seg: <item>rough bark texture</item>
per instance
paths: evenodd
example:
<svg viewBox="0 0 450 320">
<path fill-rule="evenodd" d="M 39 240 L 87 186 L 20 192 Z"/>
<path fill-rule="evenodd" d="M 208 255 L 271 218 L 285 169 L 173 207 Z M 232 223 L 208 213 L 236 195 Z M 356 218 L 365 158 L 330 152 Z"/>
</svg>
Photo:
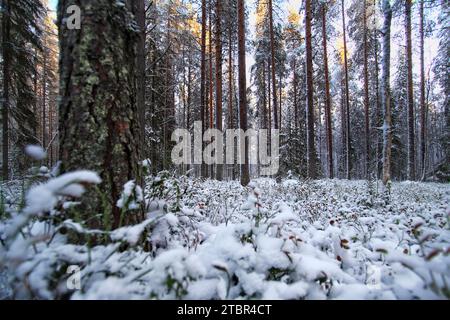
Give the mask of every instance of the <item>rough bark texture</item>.
<svg viewBox="0 0 450 320">
<path fill-rule="evenodd" d="M 326 130 L 327 152 L 327 160 L 329 176 L 332 179 L 334 176 L 333 161 L 333 139 L 332 135 L 331 112 L 331 101 L 330 88 L 329 75 L 328 62 L 327 45 L 326 22 L 326 17 L 327 9 L 326 4 L 322 4 L 322 39 L 324 62 L 325 89 L 325 110 Z M 296 100 L 296 92 L 294 92 L 294 100 Z M 293 83 L 296 85 L 296 78 Z M 297 118 L 297 110 L 296 112 L 296 120 Z"/>
<path fill-rule="evenodd" d="M 305 10 L 306 12 L 305 18 L 306 44 L 306 65 L 307 73 L 306 77 L 307 87 L 307 128 L 307 166 L 308 178 L 315 179 L 317 175 L 316 164 L 315 137 L 315 132 L 314 127 L 315 123 L 314 116 L 313 82 L 313 66 L 312 45 L 311 22 L 312 17 L 311 6 L 311 0 L 306 0 Z"/>
<path fill-rule="evenodd" d="M 405 0 L 405 16 L 406 48 L 407 70 L 408 68 L 407 83 L 407 93 L 408 115 L 408 180 L 415 180 L 415 132 L 414 125 L 415 121 L 414 116 L 414 97 L 413 90 L 412 57 L 411 14 L 411 0 Z"/>
<path fill-rule="evenodd" d="M 390 38 L 391 32 L 392 10 L 389 1 L 391 0 L 383 0 L 383 12 L 384 16 L 383 35 L 383 46 L 382 69 L 382 103 L 384 115 L 383 136 L 383 184 L 387 186 L 391 179 L 391 150 L 392 146 L 391 117 L 391 108 L 390 104 L 391 100 L 390 91 Z"/>
<path fill-rule="evenodd" d="M 60 0 L 58 6 L 58 24 L 61 50 L 60 67 L 60 156 L 63 172 L 81 169 L 87 169 L 95 171 L 100 175 L 103 181 L 99 188 L 100 195 L 92 190 L 86 196 L 82 210 L 83 218 L 90 218 L 91 225 L 104 228 L 116 228 L 120 226 L 121 214 L 116 204 L 121 194 L 125 182 L 140 178 L 138 137 L 140 129 L 136 99 L 135 64 L 138 35 L 131 27 L 134 23 L 129 4 L 125 7 L 119 6 L 108 0 Z M 75 3 L 82 9 L 81 30 L 68 30 L 64 21 L 67 7 Z M 99 219 L 92 219 L 98 213 L 104 215 Z M 137 221 L 143 217 L 135 216 Z"/>
<path fill-rule="evenodd" d="M 2 156 L 2 176 L 4 182 L 9 180 L 9 116 L 10 99 L 9 95 L 10 79 L 10 50 L 9 46 L 10 42 L 10 17 L 9 2 L 8 0 L 4 0 L 3 4 L 4 8 L 4 11 L 2 15 L 2 44 L 3 66 L 3 94 L 2 117 Z"/>
<path fill-rule="evenodd" d="M 240 121 L 240 129 L 247 131 L 247 99 L 246 68 L 245 27 L 245 11 L 244 0 L 238 0 L 238 53 L 239 75 L 239 99 Z M 244 187 L 250 182 L 249 169 L 248 145 L 248 141 L 246 138 L 245 143 L 245 156 L 244 154 L 245 163 L 241 164 L 241 183 Z"/>
</svg>

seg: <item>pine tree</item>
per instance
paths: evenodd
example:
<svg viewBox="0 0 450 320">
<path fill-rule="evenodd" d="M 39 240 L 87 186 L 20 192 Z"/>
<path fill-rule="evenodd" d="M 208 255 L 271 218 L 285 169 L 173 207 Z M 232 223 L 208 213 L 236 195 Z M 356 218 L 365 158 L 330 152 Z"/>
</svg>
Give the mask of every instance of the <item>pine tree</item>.
<svg viewBox="0 0 450 320">
<path fill-rule="evenodd" d="M 382 69 L 382 102 L 384 115 L 383 134 L 383 183 L 386 188 L 391 180 L 391 159 L 392 137 L 391 126 L 392 128 L 391 115 L 390 86 L 390 42 L 392 14 L 392 9 L 390 4 L 390 0 L 383 0 L 382 4 L 382 8 L 384 16 L 383 33 L 383 46 Z"/>
<path fill-rule="evenodd" d="M 246 56 L 245 20 L 245 9 L 244 0 L 238 0 L 238 53 L 239 77 L 239 99 L 240 121 L 240 129 L 247 131 L 247 95 L 246 72 Z M 241 155 L 241 185 L 246 186 L 250 181 L 248 147 L 249 147 L 248 140 L 245 140 L 245 155 Z M 244 163 L 242 163 L 243 159 Z"/>
<path fill-rule="evenodd" d="M 66 11 L 70 1 L 63 0 L 58 3 L 58 22 L 61 50 L 60 79 L 61 83 L 60 120 L 60 155 L 63 173 L 83 168 L 97 171 L 103 180 L 98 194 L 91 192 L 85 204 L 82 212 L 90 218 L 90 225 L 97 227 L 106 228 L 110 225 L 114 228 L 120 227 L 122 220 L 120 210 L 116 204 L 121 195 L 123 186 L 127 181 L 140 178 L 139 121 L 136 99 L 137 88 L 134 76 L 137 44 L 139 38 L 137 25 L 131 12 L 132 7 L 128 1 L 125 6 L 118 6 L 113 2 L 105 0 L 86 1 L 81 4 L 81 10 L 84 14 L 81 30 L 69 30 L 65 22 Z M 94 217 L 97 212 L 103 215 L 100 219 Z M 130 223 L 131 216 L 123 222 Z M 138 221 L 144 217 L 134 216 Z M 76 72 L 71 72 L 81 66 Z"/>
</svg>

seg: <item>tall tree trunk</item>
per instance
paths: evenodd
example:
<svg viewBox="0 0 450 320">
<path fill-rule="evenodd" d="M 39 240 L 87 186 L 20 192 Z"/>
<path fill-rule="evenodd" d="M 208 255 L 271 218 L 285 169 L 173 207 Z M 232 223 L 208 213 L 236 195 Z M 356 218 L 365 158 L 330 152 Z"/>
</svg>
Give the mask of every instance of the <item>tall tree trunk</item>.
<svg viewBox="0 0 450 320">
<path fill-rule="evenodd" d="M 370 151 L 370 111 L 369 88 L 368 60 L 368 39 L 367 35 L 368 31 L 367 22 L 367 0 L 363 0 L 363 36 L 364 58 L 364 96 L 365 118 L 365 161 L 364 174 L 366 179 L 370 178 L 369 177 Z"/>
<path fill-rule="evenodd" d="M 390 183 L 391 177 L 391 150 L 392 146 L 391 117 L 390 75 L 390 39 L 391 31 L 392 11 L 390 3 L 390 0 L 383 0 L 382 4 L 384 17 L 383 34 L 383 46 L 382 69 L 382 102 L 384 115 L 383 136 L 383 183 L 386 187 Z"/>
<path fill-rule="evenodd" d="M 280 69 L 279 76 L 279 115 L 278 117 L 279 123 L 278 127 L 281 131 L 282 125 L 282 76 L 281 71 Z"/>
<path fill-rule="evenodd" d="M 408 112 L 408 180 L 415 180 L 415 135 L 414 124 L 415 120 L 414 115 L 414 96 L 413 91 L 412 56 L 411 15 L 411 7 L 412 5 L 411 0 L 405 0 L 405 16 L 406 50 L 407 67 L 408 71 L 407 78 L 407 90 Z"/>
<path fill-rule="evenodd" d="M 233 110 L 233 86 L 234 82 L 233 71 L 233 55 L 232 28 L 230 25 L 229 29 L 228 40 L 229 44 L 228 53 L 228 80 L 229 84 L 228 93 L 228 125 L 229 129 L 233 129 L 234 127 Z"/>
<path fill-rule="evenodd" d="M 234 129 L 233 98 L 234 91 L 233 89 L 234 85 L 233 54 L 233 32 L 232 25 L 229 25 L 228 36 L 228 42 L 229 46 L 228 51 L 228 80 L 229 84 L 228 93 L 228 129 Z M 236 179 L 235 174 L 235 167 L 234 163 L 229 166 L 232 174 L 232 178 L 233 182 Z"/>
<path fill-rule="evenodd" d="M 380 137 L 381 135 L 379 131 L 379 127 L 381 127 L 380 104 L 380 99 L 379 76 L 378 41 L 378 29 L 374 27 L 374 32 L 373 36 L 374 42 L 374 49 L 375 71 L 375 103 L 376 107 L 375 114 L 375 126 L 376 130 L 375 134 L 376 138 L 375 165 L 375 169 L 376 179 L 378 180 L 380 176 L 380 154 L 382 154 L 382 149 L 380 141 Z M 373 14 L 373 22 L 375 26 L 377 20 L 376 14 Z M 377 1 L 374 1 L 373 4 L 374 8 L 372 9 L 376 12 Z"/>
<path fill-rule="evenodd" d="M 212 1 L 209 1 L 209 80 L 208 78 L 209 84 L 209 127 L 210 129 L 214 128 L 214 89 L 213 68 L 213 43 L 212 20 L 212 5 L 213 7 Z M 212 179 L 214 176 L 214 166 L 210 164 L 209 169 L 209 175 Z"/>
<path fill-rule="evenodd" d="M 293 63 L 293 71 L 294 69 L 293 78 L 293 82 L 294 98 L 293 96 L 294 102 L 294 128 L 297 128 L 298 124 L 298 120 L 299 116 L 298 115 L 299 111 L 298 104 L 298 98 L 297 94 L 298 86 L 298 76 L 296 70 L 297 66 L 296 65 L 296 58 L 294 58 Z"/>
<path fill-rule="evenodd" d="M 167 87 L 164 93 L 164 108 L 163 117 L 164 121 L 163 126 L 163 170 L 168 170 L 168 154 L 167 154 L 169 142 L 169 122 L 171 103 L 171 96 L 174 88 L 172 82 L 172 65 L 171 61 L 170 52 L 167 52 L 165 56 L 165 83 Z M 167 44 L 170 48 L 171 42 L 171 3 L 169 2 L 167 17 L 166 34 L 167 40 Z"/>
<path fill-rule="evenodd" d="M 33 108 L 33 112 L 36 118 L 36 121 L 38 121 L 38 112 L 37 114 L 38 106 L 38 57 L 38 49 L 35 49 L 34 64 L 34 69 L 35 67 L 33 81 L 34 101 Z M 38 127 L 37 123 L 34 129 L 34 136 L 37 137 L 38 135 Z"/>
<path fill-rule="evenodd" d="M 212 3 L 210 3 L 209 8 L 209 98 L 210 108 L 209 112 L 210 120 L 209 119 L 210 128 L 214 127 L 213 117 L 214 119 L 213 104 L 213 51 L 212 42 L 213 37 L 212 28 Z"/>
<path fill-rule="evenodd" d="M 307 152 L 308 178 L 315 179 L 317 174 L 316 171 L 316 152 L 315 147 L 314 116 L 314 95 L 313 72 L 312 42 L 311 27 L 312 14 L 311 9 L 311 0 L 306 0 L 305 10 L 306 12 L 305 18 L 306 44 L 306 106 L 308 127 L 307 134 Z"/>
<path fill-rule="evenodd" d="M 327 152 L 327 156 L 329 176 L 330 180 L 334 177 L 333 162 L 333 139 L 332 135 L 331 112 L 331 99 L 330 90 L 329 73 L 328 64 L 327 43 L 326 22 L 326 18 L 327 8 L 325 2 L 322 6 L 322 38 L 324 62 L 325 88 L 325 116 L 326 120 Z M 295 98 L 295 92 L 294 95 Z"/>
<path fill-rule="evenodd" d="M 2 44 L 3 66 L 3 94 L 2 117 L 2 154 L 3 152 L 2 161 L 2 175 L 3 181 L 9 181 L 9 115 L 10 99 L 9 95 L 10 81 L 10 66 L 11 62 L 10 57 L 10 15 L 9 0 L 4 0 L 3 3 L 2 26 Z"/>
<path fill-rule="evenodd" d="M 246 72 L 246 55 L 245 22 L 245 11 L 244 0 L 238 0 L 238 53 L 239 75 L 239 99 L 240 121 L 240 129 L 247 131 L 247 95 Z M 247 138 L 245 141 L 241 141 L 241 143 L 245 143 L 245 152 L 244 159 L 241 160 L 241 183 L 244 186 L 248 185 L 250 181 L 249 170 L 249 161 L 248 150 L 249 144 Z M 242 164 L 242 160 L 246 162 Z"/>
<path fill-rule="evenodd" d="M 128 181 L 141 178 L 141 171 L 139 164 L 140 155 L 139 140 L 139 120 L 136 99 L 135 63 L 138 35 L 129 28 L 130 6 L 121 7 L 108 0 L 88 0 L 81 2 L 80 6 L 83 16 L 80 30 L 69 30 L 65 22 L 67 7 L 73 2 L 68 0 L 60 0 L 58 4 L 58 24 L 61 53 L 60 58 L 60 156 L 63 172 L 84 169 L 96 171 L 102 178 L 99 194 L 93 190 L 87 194 L 83 210 L 83 219 L 89 218 L 90 226 L 100 228 L 118 228 L 121 224 L 121 213 L 116 204 L 120 197 L 124 184 Z M 125 218 L 125 223 L 137 222 L 142 219 L 142 215 L 130 215 Z M 93 218 L 97 214 L 102 214 L 102 218 Z"/>
<path fill-rule="evenodd" d="M 220 0 L 216 0 L 216 28 L 215 32 L 216 60 L 216 129 L 222 131 L 223 127 L 222 102 L 222 41 L 221 32 L 222 34 L 221 25 L 222 13 L 221 2 Z M 216 164 L 216 179 L 220 181 L 223 180 L 223 164 Z"/>
<path fill-rule="evenodd" d="M 41 113 L 42 111 L 42 145 L 44 149 L 47 147 L 47 121 L 46 117 L 47 115 L 47 111 L 46 107 L 47 101 L 46 96 L 47 98 L 47 54 L 45 46 L 45 42 L 44 44 L 43 61 L 43 69 L 42 90 L 42 108 Z"/>
<path fill-rule="evenodd" d="M 424 180 L 426 172 L 426 110 L 427 106 L 425 100 L 425 74 L 424 51 L 424 0 L 420 0 L 420 31 L 419 29 L 420 37 L 420 115 L 421 113 L 420 121 L 421 133 L 420 131 L 421 140 L 420 156 L 421 172 L 421 179 Z"/>
<path fill-rule="evenodd" d="M 146 134 L 145 125 L 146 107 L 145 103 L 146 97 L 146 87 L 145 83 L 146 65 L 145 53 L 146 49 L 146 15 L 145 0 L 134 0 L 134 12 L 139 29 L 139 36 L 137 48 L 136 71 L 137 93 L 137 106 L 139 114 L 141 149 L 142 147 L 141 153 L 144 157 L 146 153 Z"/>
<path fill-rule="evenodd" d="M 201 75 L 200 94 L 200 98 L 201 110 L 200 114 L 202 125 L 202 138 L 206 127 L 207 117 L 206 119 L 207 112 L 207 108 L 206 83 L 206 23 L 207 19 L 206 6 L 206 0 L 202 0 L 201 8 L 202 14 L 201 40 Z M 207 170 L 206 165 L 202 160 L 201 169 L 201 175 L 204 179 L 207 175 Z"/>
<path fill-rule="evenodd" d="M 268 90 L 267 89 L 268 97 L 268 132 L 268 144 L 269 146 L 268 151 L 270 154 L 271 150 L 271 146 L 272 126 L 272 109 L 271 90 L 271 68 L 270 57 L 267 62 L 267 72 L 268 78 L 267 76 Z"/>
<path fill-rule="evenodd" d="M 192 99 L 192 61 L 191 54 L 192 53 L 188 52 L 188 71 L 187 92 L 187 100 L 186 121 L 186 129 L 190 131 L 191 125 L 190 126 L 191 121 Z M 188 163 L 186 166 L 186 171 L 189 171 L 191 167 Z"/>
<path fill-rule="evenodd" d="M 273 7 L 272 0 L 269 0 L 268 5 L 269 20 L 270 36 L 271 61 L 271 65 L 272 69 L 271 71 L 272 77 L 272 84 L 273 94 L 272 92 L 273 100 L 273 106 L 274 124 L 274 128 L 278 130 L 278 103 L 277 99 L 278 95 L 277 93 L 276 78 L 275 49 L 274 28 L 273 23 L 274 25 L 273 16 Z"/>
<path fill-rule="evenodd" d="M 346 176 L 346 160 L 345 162 L 347 152 L 346 151 L 346 145 L 347 147 L 346 140 L 346 120 L 345 97 L 345 77 L 343 72 L 341 73 L 340 86 L 341 92 L 340 96 L 340 100 L 341 134 L 341 147 L 342 145 L 341 151 L 342 149 L 341 156 L 341 161 L 339 161 L 342 171 L 342 177 Z"/>
<path fill-rule="evenodd" d="M 350 126 L 350 113 L 349 90 L 349 86 L 348 63 L 347 51 L 346 30 L 346 26 L 345 13 L 344 0 L 341 1 L 342 8 L 342 15 L 343 31 L 344 53 L 344 61 L 345 83 L 345 96 L 346 130 L 346 179 L 350 179 L 351 163 L 350 155 L 351 151 Z"/>
<path fill-rule="evenodd" d="M 311 22 L 312 18 L 311 5 L 311 0 L 306 0 L 305 9 L 306 13 L 305 17 L 306 45 L 306 63 L 307 101 L 307 149 L 307 168 L 308 178 L 315 179 L 317 176 L 315 142 L 315 132 L 314 127 L 315 125 L 313 91 L 313 66 L 312 45 Z"/>
</svg>

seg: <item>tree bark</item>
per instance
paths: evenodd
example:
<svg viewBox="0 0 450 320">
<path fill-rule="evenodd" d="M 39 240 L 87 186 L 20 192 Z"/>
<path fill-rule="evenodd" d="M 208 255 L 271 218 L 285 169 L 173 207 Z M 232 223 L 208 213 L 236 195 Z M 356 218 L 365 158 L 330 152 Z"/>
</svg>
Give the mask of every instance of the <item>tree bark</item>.
<svg viewBox="0 0 450 320">
<path fill-rule="evenodd" d="M 375 101 L 376 109 L 375 114 L 376 142 L 375 169 L 376 179 L 378 180 L 380 176 L 380 154 L 382 154 L 382 149 L 380 141 L 380 136 L 379 127 L 381 127 L 380 104 L 380 99 L 379 76 L 379 62 L 378 56 L 379 52 L 378 51 L 378 32 L 379 32 L 377 28 L 375 28 L 373 37 L 374 39 L 374 49 L 375 71 Z M 376 10 L 377 2 L 375 0 L 373 3 L 374 9 L 373 7 L 374 13 Z M 377 18 L 375 13 L 373 16 L 374 21 L 373 22 L 375 26 L 376 20 Z"/>
<path fill-rule="evenodd" d="M 298 113 L 299 113 L 297 93 L 298 81 L 298 77 L 296 69 L 297 67 L 296 62 L 296 58 L 294 58 L 293 63 L 293 71 L 294 69 L 293 76 L 293 82 L 294 98 L 293 96 L 294 102 L 294 128 L 297 129 L 298 125 Z"/>
<path fill-rule="evenodd" d="M 3 181 L 9 181 L 9 115 L 10 99 L 9 95 L 10 83 L 10 66 L 11 62 L 10 53 L 10 15 L 9 0 L 4 0 L 3 4 L 4 10 L 2 16 L 2 44 L 3 66 L 3 94 L 2 117 L 2 157 L 2 173 Z"/>
<path fill-rule="evenodd" d="M 365 161 L 364 174 L 366 179 L 369 179 L 369 174 L 370 152 L 370 111 L 369 88 L 368 60 L 368 44 L 367 35 L 368 31 L 367 24 L 367 0 L 363 0 L 363 37 L 364 59 L 364 96 L 365 118 Z"/>
<path fill-rule="evenodd" d="M 80 30 L 68 30 L 65 21 L 67 7 L 73 2 L 68 0 L 60 0 L 58 4 L 58 23 L 61 52 L 60 61 L 60 151 L 63 172 L 85 169 L 96 171 L 103 179 L 98 192 L 91 191 L 87 194 L 81 211 L 83 219 L 89 219 L 89 226 L 100 228 L 117 228 L 121 226 L 121 211 L 116 205 L 126 181 L 141 178 L 139 136 L 140 126 L 136 98 L 135 64 L 138 34 L 130 29 L 130 6 L 121 7 L 108 0 L 88 0 L 81 2 L 82 21 Z M 131 215 L 124 223 L 137 222 L 143 219 L 142 215 Z M 97 214 L 101 214 L 102 218 L 93 218 Z"/>
<path fill-rule="evenodd" d="M 44 149 L 47 147 L 47 143 L 46 139 L 47 135 L 47 112 L 46 107 L 47 101 L 46 96 L 47 98 L 47 58 L 46 45 L 44 42 L 43 63 L 43 68 L 42 89 L 42 111 L 41 109 L 42 115 L 42 146 Z"/>
<path fill-rule="evenodd" d="M 228 36 L 228 42 L 229 46 L 228 51 L 228 80 L 229 84 L 228 93 L 228 129 L 234 129 L 233 98 L 234 91 L 233 89 L 234 85 L 233 54 L 233 30 L 232 25 L 229 25 Z M 232 174 L 232 180 L 235 180 L 235 165 L 234 163 L 229 166 Z"/>
<path fill-rule="evenodd" d="M 415 180 L 415 133 L 414 124 L 415 120 L 414 115 L 414 96 L 413 91 L 412 56 L 411 15 L 411 7 L 412 5 L 411 0 L 405 0 L 405 22 L 406 44 L 406 51 L 407 67 L 408 71 L 407 76 L 407 93 L 408 115 L 408 180 Z"/>
<path fill-rule="evenodd" d="M 274 32 L 273 23 L 273 7 L 272 0 L 269 0 L 268 5 L 269 20 L 270 36 L 271 61 L 271 65 L 272 71 L 271 69 L 272 79 L 272 89 L 273 105 L 274 127 L 276 129 L 278 129 L 278 103 L 277 98 L 278 96 L 277 91 L 276 80 L 275 47 Z"/>
<path fill-rule="evenodd" d="M 145 103 L 146 99 L 146 86 L 145 82 L 146 68 L 146 61 L 145 57 L 146 47 L 146 15 L 145 0 L 134 0 L 134 12 L 139 29 L 139 36 L 137 48 L 136 69 L 137 95 L 137 106 L 139 114 L 141 148 L 142 148 L 141 154 L 145 157 L 146 151 L 146 132 L 145 127 L 146 107 Z"/>
<path fill-rule="evenodd" d="M 382 4 L 384 17 L 383 34 L 383 46 L 382 69 L 382 93 L 383 91 L 382 102 L 384 115 L 383 136 L 383 183 L 385 187 L 391 182 L 391 150 L 392 146 L 391 117 L 390 75 L 390 38 L 391 32 L 392 10 L 390 4 L 390 0 L 383 0 Z"/>
<path fill-rule="evenodd" d="M 315 139 L 315 131 L 314 127 L 315 125 L 313 91 L 313 66 L 312 45 L 311 22 L 312 18 L 311 5 L 311 0 L 306 0 L 305 9 L 306 13 L 305 17 L 306 45 L 306 66 L 307 72 L 306 76 L 307 84 L 307 127 L 308 125 L 307 134 L 307 166 L 308 178 L 315 179 L 317 175 L 316 162 Z"/>
<path fill-rule="evenodd" d="M 247 95 L 246 72 L 246 51 L 245 44 L 246 46 L 245 31 L 245 9 L 244 0 L 238 0 L 238 52 L 239 76 L 239 99 L 240 121 L 240 129 L 247 131 Z M 249 171 L 248 140 L 244 140 L 245 148 L 244 163 L 241 163 L 241 184 L 244 186 L 248 185 L 250 181 Z"/>
<path fill-rule="evenodd" d="M 230 25 L 229 29 L 228 40 L 229 44 L 228 53 L 228 80 L 229 84 L 228 93 L 228 117 L 229 117 L 228 121 L 228 125 L 229 129 L 233 129 L 234 127 L 233 110 L 233 86 L 234 82 L 233 71 L 233 51 L 232 32 L 232 28 Z"/>
<path fill-rule="evenodd" d="M 421 130 L 420 134 L 421 138 L 420 158 L 421 170 L 421 179 L 424 180 L 426 172 L 426 108 L 427 108 L 425 100 L 425 74 L 424 51 L 424 0 L 420 0 L 420 13 L 419 11 L 420 19 L 420 31 L 419 29 L 420 37 L 420 115 L 420 124 Z"/>
<path fill-rule="evenodd" d="M 222 100 L 222 51 L 222 38 L 221 36 L 222 32 L 221 27 L 222 11 L 221 2 L 220 0 L 216 0 L 216 28 L 215 32 L 216 60 L 216 120 L 216 129 L 222 131 L 223 127 Z M 216 179 L 220 181 L 223 180 L 223 164 L 216 164 Z"/>
<path fill-rule="evenodd" d="M 206 116 L 207 112 L 206 111 L 207 107 L 206 96 L 206 23 L 207 19 L 206 6 L 206 0 L 202 0 L 201 9 L 202 13 L 201 46 L 201 72 L 200 95 L 200 102 L 201 106 L 200 115 L 200 120 L 202 123 L 202 137 L 206 127 Z M 202 177 L 206 178 L 207 174 L 206 170 L 207 170 L 206 166 L 203 161 L 200 167 Z"/>
<path fill-rule="evenodd" d="M 333 139 L 332 135 L 331 112 L 331 99 L 330 90 L 329 73 L 328 64 L 327 43 L 326 22 L 326 18 L 327 8 L 325 2 L 322 6 L 322 39 L 324 62 L 325 89 L 325 118 L 326 122 L 327 152 L 327 156 L 329 176 L 330 179 L 333 179 L 334 175 L 333 162 Z M 295 100 L 296 93 L 294 93 L 294 102 Z M 295 75 L 294 77 L 294 83 L 296 82 Z"/>
</svg>

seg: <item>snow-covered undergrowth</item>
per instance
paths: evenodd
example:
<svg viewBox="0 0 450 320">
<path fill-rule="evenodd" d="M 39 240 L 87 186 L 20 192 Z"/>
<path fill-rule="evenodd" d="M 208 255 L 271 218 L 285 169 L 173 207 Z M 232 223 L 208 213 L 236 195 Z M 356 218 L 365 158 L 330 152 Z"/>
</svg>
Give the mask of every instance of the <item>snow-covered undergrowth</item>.
<svg viewBox="0 0 450 320">
<path fill-rule="evenodd" d="M 245 189 L 236 182 L 199 181 L 188 178 L 172 178 L 166 173 L 148 179 L 144 193 L 132 183 L 127 184 L 119 204 L 126 214 L 136 214 L 134 209 L 144 200 L 148 212 L 146 220 L 138 225 L 125 227 L 109 232 L 86 229 L 83 222 L 65 219 L 65 210 L 77 205 L 86 185 L 99 183 L 98 177 L 94 173 L 80 172 L 55 178 L 34 187 L 28 192 L 24 209 L 19 214 L 10 207 L 4 215 L 10 216 L 0 224 L 1 247 L 0 252 L 1 265 L 8 270 L 15 298 L 70 299 L 440 299 L 450 298 L 448 284 L 450 277 L 449 185 L 406 182 L 392 184 L 390 204 L 383 203 L 374 182 L 332 180 L 312 181 L 284 180 L 280 184 L 270 179 L 258 179 Z M 69 234 L 76 233 L 88 239 L 94 236 L 108 238 L 104 245 L 88 245 L 70 241 Z M 80 270 L 80 290 L 74 289 L 72 276 L 66 272 L 69 266 L 78 266 Z"/>
</svg>

